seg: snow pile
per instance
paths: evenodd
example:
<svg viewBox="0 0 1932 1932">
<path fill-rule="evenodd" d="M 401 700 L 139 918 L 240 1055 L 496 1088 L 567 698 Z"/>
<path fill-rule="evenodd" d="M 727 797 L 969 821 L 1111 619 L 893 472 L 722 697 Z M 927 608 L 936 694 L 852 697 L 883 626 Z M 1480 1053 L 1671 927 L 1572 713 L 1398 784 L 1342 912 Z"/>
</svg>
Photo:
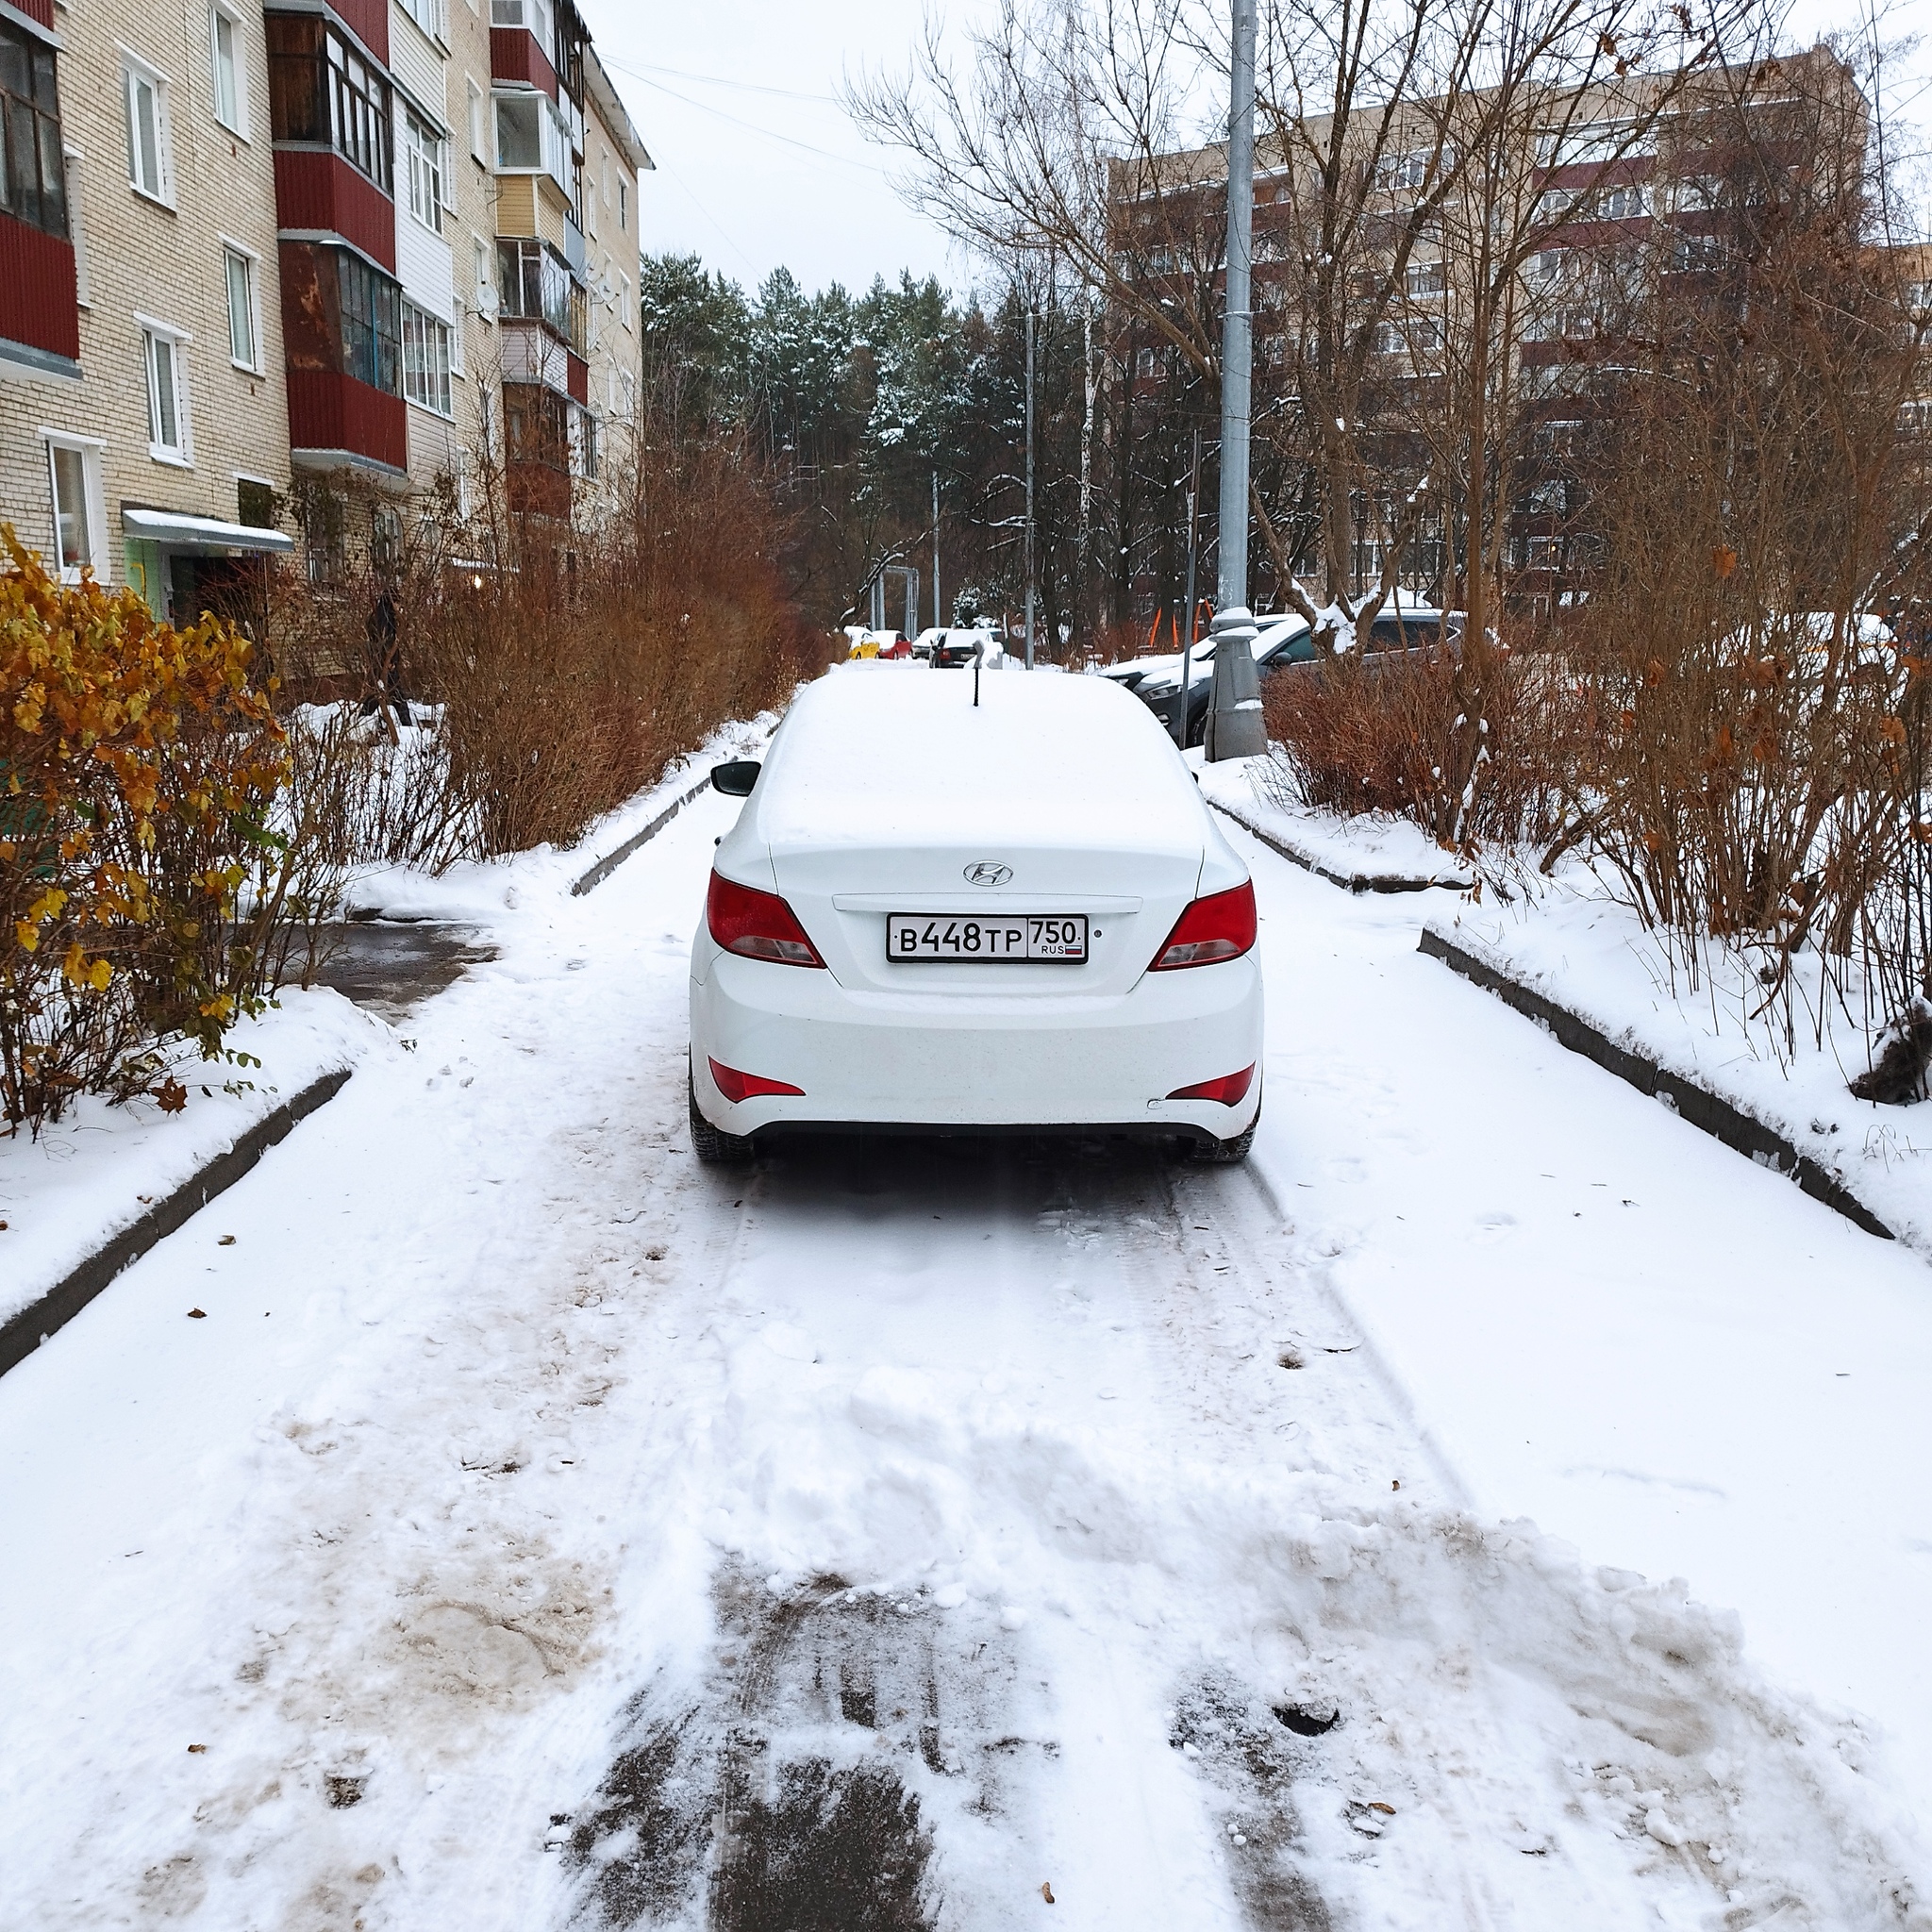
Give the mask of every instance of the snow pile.
<svg viewBox="0 0 1932 1932">
<path fill-rule="evenodd" d="M 1329 812 L 1280 804 L 1268 782 L 1273 763 L 1268 757 L 1208 763 L 1199 748 L 1185 754 L 1197 775 L 1203 794 L 1214 805 L 1298 862 L 1335 880 L 1378 879 L 1467 891 L 1470 874 L 1413 823 L 1390 813 L 1372 813 L 1344 818 Z"/>
<path fill-rule="evenodd" d="M 75 1101 L 59 1123 L 45 1127 L 36 1141 L 22 1133 L 0 1141 L 0 1323 L 25 1308 L 269 1114 L 321 1075 L 392 1048 L 388 1030 L 330 991 L 287 989 L 275 1008 L 231 1029 L 227 1051 L 259 1059 L 260 1067 L 187 1058 L 172 1069 L 189 1091 L 185 1109 L 171 1116 L 146 1098 L 117 1107 L 92 1095 Z"/>
<path fill-rule="evenodd" d="M 459 861 L 439 876 L 404 866 L 364 866 L 351 874 L 344 901 L 352 915 L 404 920 L 436 920 L 491 924 L 530 902 L 558 898 L 601 857 L 619 847 L 706 776 L 712 764 L 759 755 L 779 722 L 775 712 L 723 725 L 695 752 L 674 762 L 656 784 L 594 824 L 576 846 L 566 850 L 548 845 L 493 859 Z"/>
<path fill-rule="evenodd" d="M 1446 937 L 1501 973 L 1588 1020 L 1609 1039 L 1711 1091 L 1767 1124 L 1836 1177 L 1898 1237 L 1932 1256 L 1932 1106 L 1901 1107 L 1857 1100 L 1847 1087 L 1868 1065 L 1866 1038 L 1857 1011 L 1820 992 L 1802 958 L 1795 973 L 1793 1025 L 1788 1034 L 1761 1010 L 1765 994 L 1745 961 L 1715 945 L 1705 948 L 1699 983 L 1691 984 L 1628 907 L 1610 897 L 1586 867 L 1572 864 L 1554 884 L 1520 893 L 1513 904 L 1469 903 L 1431 921 Z"/>
</svg>

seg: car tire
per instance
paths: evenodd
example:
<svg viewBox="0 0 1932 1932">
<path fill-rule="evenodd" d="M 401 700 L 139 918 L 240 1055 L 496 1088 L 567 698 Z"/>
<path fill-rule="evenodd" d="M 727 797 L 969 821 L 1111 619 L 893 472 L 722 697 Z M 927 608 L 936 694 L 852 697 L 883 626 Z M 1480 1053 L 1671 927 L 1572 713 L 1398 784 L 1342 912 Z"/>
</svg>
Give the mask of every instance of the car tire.
<svg viewBox="0 0 1932 1932">
<path fill-rule="evenodd" d="M 1192 1144 L 1191 1158 L 1198 1164 L 1222 1165 L 1240 1165 L 1248 1158 L 1258 1124 L 1260 1110 L 1258 1104 L 1254 1118 L 1243 1131 L 1234 1137 L 1207 1143 L 1196 1141 Z"/>
<path fill-rule="evenodd" d="M 699 1162 L 706 1165 L 743 1165 L 752 1160 L 757 1151 L 751 1137 L 734 1135 L 716 1127 L 701 1113 L 695 1098 L 694 1085 L 688 1073 L 688 1099 L 692 1149 Z"/>
</svg>

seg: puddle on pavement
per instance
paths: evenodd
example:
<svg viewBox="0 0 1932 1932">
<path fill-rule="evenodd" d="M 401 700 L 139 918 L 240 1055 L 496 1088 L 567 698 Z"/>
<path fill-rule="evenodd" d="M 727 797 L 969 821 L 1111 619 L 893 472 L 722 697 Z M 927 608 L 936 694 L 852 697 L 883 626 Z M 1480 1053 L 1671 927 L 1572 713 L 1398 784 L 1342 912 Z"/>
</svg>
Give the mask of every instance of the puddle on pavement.
<svg viewBox="0 0 1932 1932">
<path fill-rule="evenodd" d="M 429 998 L 446 989 L 472 965 L 488 961 L 497 956 L 474 926 L 435 922 L 357 921 L 344 922 L 327 928 L 320 943 L 325 957 L 315 982 L 331 988 L 396 1024 Z"/>
</svg>

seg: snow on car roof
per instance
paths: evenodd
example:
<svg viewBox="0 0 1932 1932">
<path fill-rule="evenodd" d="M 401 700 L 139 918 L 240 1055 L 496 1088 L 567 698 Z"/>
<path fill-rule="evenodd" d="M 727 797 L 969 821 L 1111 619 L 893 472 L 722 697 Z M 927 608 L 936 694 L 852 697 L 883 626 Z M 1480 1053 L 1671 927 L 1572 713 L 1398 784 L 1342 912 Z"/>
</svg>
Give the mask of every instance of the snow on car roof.
<svg viewBox="0 0 1932 1932">
<path fill-rule="evenodd" d="M 1012 668 L 980 676 L 980 706 L 974 708 L 971 671 L 904 675 L 858 663 L 841 668 L 801 691 L 775 737 L 753 799 L 759 832 L 775 850 L 895 841 L 955 841 L 962 835 L 1154 851 L 1200 850 L 1208 830 L 1197 790 L 1168 736 L 1141 701 L 1104 677 L 1031 675 Z"/>
</svg>

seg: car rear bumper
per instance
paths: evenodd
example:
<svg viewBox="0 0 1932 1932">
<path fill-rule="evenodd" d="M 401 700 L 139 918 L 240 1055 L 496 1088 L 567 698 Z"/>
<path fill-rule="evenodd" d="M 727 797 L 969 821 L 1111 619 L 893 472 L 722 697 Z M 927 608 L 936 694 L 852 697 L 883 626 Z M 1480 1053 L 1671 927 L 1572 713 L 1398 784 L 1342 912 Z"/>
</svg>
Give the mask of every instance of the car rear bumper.
<svg viewBox="0 0 1932 1932">
<path fill-rule="evenodd" d="M 1144 976 L 1124 995 L 991 995 L 852 991 L 840 986 L 830 974 L 718 955 L 691 988 L 692 1080 L 699 1109 L 715 1126 L 738 1136 L 779 1128 L 896 1127 L 905 1130 L 1129 1131 L 1225 1140 L 1244 1131 L 1259 1106 L 1259 1074 L 1238 1105 L 1166 1099 L 1174 1091 L 1257 1065 L 1261 1050 L 1263 995 L 1253 954 L 1223 964 Z M 733 1104 L 720 1092 L 708 1066 L 712 1058 L 735 1070 L 800 1088 L 799 1096 L 759 1095 Z"/>
</svg>

